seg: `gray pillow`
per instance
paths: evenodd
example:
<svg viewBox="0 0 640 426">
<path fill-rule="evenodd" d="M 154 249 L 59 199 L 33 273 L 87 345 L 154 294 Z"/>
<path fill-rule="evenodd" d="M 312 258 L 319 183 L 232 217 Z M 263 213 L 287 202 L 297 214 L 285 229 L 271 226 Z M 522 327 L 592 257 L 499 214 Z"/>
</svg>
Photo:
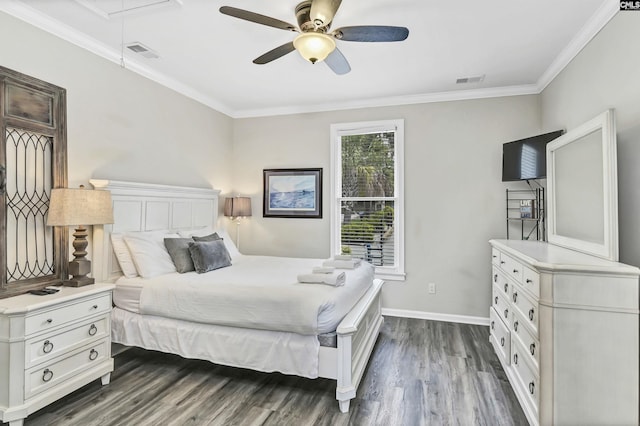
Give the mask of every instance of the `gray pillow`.
<svg viewBox="0 0 640 426">
<path fill-rule="evenodd" d="M 177 272 L 182 273 L 193 271 L 195 271 L 195 269 L 189 249 L 189 244 L 194 241 L 190 238 L 165 238 L 164 241 L 165 246 L 176 268 Z"/>
<path fill-rule="evenodd" d="M 188 244 L 190 254 L 197 273 L 203 273 L 224 267 L 231 266 L 231 261 L 230 256 L 223 242 L 220 238 L 219 240 L 209 241 L 193 241 Z"/>
<path fill-rule="evenodd" d="M 193 236 L 193 241 L 211 241 L 222 240 L 222 239 L 218 234 L 214 232 L 214 233 L 204 236 L 199 237 L 197 236 Z"/>
</svg>

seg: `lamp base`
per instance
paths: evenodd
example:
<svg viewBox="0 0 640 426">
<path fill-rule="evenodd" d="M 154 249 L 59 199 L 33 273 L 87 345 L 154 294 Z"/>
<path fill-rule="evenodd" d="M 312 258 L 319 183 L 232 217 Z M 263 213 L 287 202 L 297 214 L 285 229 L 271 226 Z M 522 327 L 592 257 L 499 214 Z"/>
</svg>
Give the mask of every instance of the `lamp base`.
<svg viewBox="0 0 640 426">
<path fill-rule="evenodd" d="M 73 276 L 70 280 L 63 281 L 63 285 L 68 286 L 75 287 L 79 287 L 95 283 L 95 279 L 85 276 L 91 272 L 91 263 L 88 259 L 81 258 L 79 259 L 77 258 L 70 262 L 69 263 L 69 274 Z"/>
<path fill-rule="evenodd" d="M 94 278 L 86 277 L 77 277 L 79 278 L 74 277 L 69 280 L 65 281 L 64 280 L 62 284 L 65 286 L 74 287 L 81 287 L 87 285 L 93 284 L 95 283 L 95 279 Z"/>
</svg>

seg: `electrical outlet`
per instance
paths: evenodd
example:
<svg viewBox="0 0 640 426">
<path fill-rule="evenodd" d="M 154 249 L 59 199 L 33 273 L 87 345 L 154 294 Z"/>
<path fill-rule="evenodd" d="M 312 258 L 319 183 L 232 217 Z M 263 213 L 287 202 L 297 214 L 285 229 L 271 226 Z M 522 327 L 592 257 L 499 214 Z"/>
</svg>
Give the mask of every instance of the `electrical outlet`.
<svg viewBox="0 0 640 426">
<path fill-rule="evenodd" d="M 434 283 L 429 283 L 428 286 L 428 293 L 431 294 L 435 294 L 436 292 L 436 284 Z"/>
</svg>

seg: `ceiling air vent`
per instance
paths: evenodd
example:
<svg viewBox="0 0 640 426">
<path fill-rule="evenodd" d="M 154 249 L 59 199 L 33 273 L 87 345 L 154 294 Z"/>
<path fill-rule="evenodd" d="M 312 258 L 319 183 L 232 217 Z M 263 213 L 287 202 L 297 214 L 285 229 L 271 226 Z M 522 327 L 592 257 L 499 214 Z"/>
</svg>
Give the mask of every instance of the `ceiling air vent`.
<svg viewBox="0 0 640 426">
<path fill-rule="evenodd" d="M 133 42 L 125 45 L 128 49 L 135 53 L 140 55 L 148 59 L 155 59 L 160 57 L 157 53 L 141 43 L 137 42 Z"/>
<path fill-rule="evenodd" d="M 477 76 L 469 77 L 459 78 L 456 80 L 456 84 L 477 83 L 484 81 L 485 75 L 479 75 L 481 76 Z"/>
</svg>

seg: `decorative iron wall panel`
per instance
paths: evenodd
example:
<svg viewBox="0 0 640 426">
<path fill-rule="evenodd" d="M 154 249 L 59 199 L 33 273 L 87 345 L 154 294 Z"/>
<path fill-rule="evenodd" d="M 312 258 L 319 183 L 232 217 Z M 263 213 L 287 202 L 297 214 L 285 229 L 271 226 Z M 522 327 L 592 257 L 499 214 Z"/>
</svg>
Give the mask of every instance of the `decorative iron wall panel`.
<svg viewBox="0 0 640 426">
<path fill-rule="evenodd" d="M 7 282 L 53 275 L 55 266 L 53 232 L 52 228 L 45 225 L 53 179 L 52 159 L 53 147 L 53 138 L 14 128 L 7 128 L 5 149 L 6 157 L 6 212 Z"/>
</svg>

